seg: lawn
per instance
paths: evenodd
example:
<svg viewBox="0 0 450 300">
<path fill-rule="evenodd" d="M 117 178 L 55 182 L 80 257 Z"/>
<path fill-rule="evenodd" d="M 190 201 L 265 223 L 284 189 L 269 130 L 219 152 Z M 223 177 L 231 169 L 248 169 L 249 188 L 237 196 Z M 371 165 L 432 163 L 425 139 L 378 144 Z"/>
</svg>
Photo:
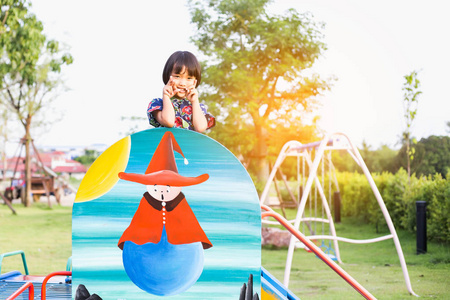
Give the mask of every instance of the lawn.
<svg viewBox="0 0 450 300">
<path fill-rule="evenodd" d="M 65 270 L 67 261 L 71 254 L 71 208 L 55 205 L 51 210 L 44 204 L 35 204 L 31 208 L 15 205 L 18 215 L 13 215 L 6 205 L 0 205 L 0 253 L 24 249 L 31 274 L 47 274 L 51 272 Z M 375 296 L 379 299 L 414 299 L 407 292 L 398 258 L 392 239 L 374 244 L 359 245 L 340 243 L 340 252 L 344 262 L 341 266 Z M 405 232 L 398 232 L 407 263 L 413 289 L 423 299 L 450 299 L 450 246 L 428 242 L 428 254 L 415 255 L 416 245 L 415 236 Z M 342 279 L 312 254 L 300 249 L 295 252 L 291 277 L 290 288 L 300 299 L 362 299 L 359 295 Z M 282 282 L 287 249 L 262 248 L 262 265 Z M 340 224 L 336 224 L 336 229 L 339 235 L 350 238 L 365 238 L 378 236 L 386 233 L 376 233 L 372 226 L 359 224 L 354 220 L 344 218 Z M 1 268 L 2 273 L 14 270 L 24 271 L 20 256 L 4 258 Z"/>
<path fill-rule="evenodd" d="M 377 243 L 358 245 L 339 242 L 341 257 L 344 263 L 340 266 L 345 270 L 378 299 L 414 299 L 408 293 L 399 261 L 394 244 L 392 240 L 388 240 Z M 415 236 L 401 230 L 398 234 L 405 257 L 413 290 L 422 298 L 429 299 L 450 299 L 450 247 L 428 242 L 428 254 L 416 255 L 416 241 Z M 298 248 L 295 253 L 291 272 L 289 288 L 298 296 L 303 299 L 361 299 L 358 293 L 314 255 Z M 262 265 L 281 281 L 284 277 L 284 266 L 286 261 L 287 249 L 278 249 L 262 248 Z M 354 220 L 343 219 L 341 224 L 336 224 L 336 230 L 340 236 L 356 239 L 360 239 L 384 235 L 389 232 L 376 233 L 372 226 L 357 224 Z"/>
<path fill-rule="evenodd" d="M 71 215 L 72 211 L 71 207 L 66 207 L 55 205 L 50 210 L 46 204 L 36 203 L 30 208 L 26 208 L 21 205 L 13 205 L 18 214 L 14 216 L 6 205 L 0 205 L 0 253 L 4 253 L 22 249 L 25 253 L 29 271 L 34 275 L 45 275 L 55 271 L 65 271 L 68 258 L 71 256 Z M 13 270 L 23 271 L 21 256 L 4 257 L 0 272 L 4 273 Z"/>
</svg>

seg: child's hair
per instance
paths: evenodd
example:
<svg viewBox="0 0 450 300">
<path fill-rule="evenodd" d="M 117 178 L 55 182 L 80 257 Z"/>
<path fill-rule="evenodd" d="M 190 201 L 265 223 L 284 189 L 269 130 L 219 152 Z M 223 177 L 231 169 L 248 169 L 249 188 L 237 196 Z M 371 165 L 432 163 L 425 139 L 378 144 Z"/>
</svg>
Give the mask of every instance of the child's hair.
<svg viewBox="0 0 450 300">
<path fill-rule="evenodd" d="M 191 53 L 187 51 L 177 51 L 170 56 L 166 63 L 164 67 L 162 76 L 164 84 L 166 84 L 169 82 L 172 72 L 176 73 L 180 73 L 184 66 L 186 68 L 189 76 L 194 76 L 197 81 L 196 86 L 197 88 L 201 80 L 201 68 L 199 63 L 195 56 Z"/>
</svg>

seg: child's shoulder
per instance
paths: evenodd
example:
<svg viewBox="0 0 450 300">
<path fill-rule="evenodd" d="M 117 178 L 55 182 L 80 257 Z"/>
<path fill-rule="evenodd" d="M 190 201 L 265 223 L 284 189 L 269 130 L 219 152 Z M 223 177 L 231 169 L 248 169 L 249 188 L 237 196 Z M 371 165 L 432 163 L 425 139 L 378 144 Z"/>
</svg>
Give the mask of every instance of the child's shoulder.
<svg viewBox="0 0 450 300">
<path fill-rule="evenodd" d="M 150 101 L 150 105 L 153 104 L 162 105 L 163 101 L 162 98 L 155 98 Z"/>
<path fill-rule="evenodd" d="M 155 98 L 151 100 L 148 106 L 147 111 L 150 112 L 156 110 L 161 110 L 163 103 L 162 99 L 160 98 Z"/>
</svg>

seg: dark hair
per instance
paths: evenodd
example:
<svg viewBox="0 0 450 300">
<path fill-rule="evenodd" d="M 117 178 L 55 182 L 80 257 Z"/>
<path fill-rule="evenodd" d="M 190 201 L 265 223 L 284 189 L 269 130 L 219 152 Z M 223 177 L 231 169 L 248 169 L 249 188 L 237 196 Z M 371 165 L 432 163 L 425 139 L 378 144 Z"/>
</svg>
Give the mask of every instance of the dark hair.
<svg viewBox="0 0 450 300">
<path fill-rule="evenodd" d="M 186 68 L 189 76 L 194 76 L 197 81 L 196 86 L 197 88 L 201 80 L 201 68 L 199 63 L 195 56 L 191 53 L 187 51 L 177 51 L 170 56 L 166 63 L 164 67 L 162 76 L 164 84 L 166 84 L 169 82 L 172 72 L 180 73 L 184 66 Z"/>
</svg>

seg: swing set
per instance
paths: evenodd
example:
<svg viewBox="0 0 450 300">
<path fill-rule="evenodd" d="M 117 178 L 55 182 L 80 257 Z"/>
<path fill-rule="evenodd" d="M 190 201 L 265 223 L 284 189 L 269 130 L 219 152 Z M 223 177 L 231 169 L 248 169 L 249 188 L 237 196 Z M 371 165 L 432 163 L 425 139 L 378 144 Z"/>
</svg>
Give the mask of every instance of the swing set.
<svg viewBox="0 0 450 300">
<path fill-rule="evenodd" d="M 307 240 L 316 241 L 317 246 L 332 260 L 342 264 L 338 241 L 356 244 L 368 244 L 393 239 L 402 269 L 407 289 L 410 294 L 417 296 L 412 289 L 408 272 L 402 249 L 394 226 L 391 217 L 370 173 L 358 150 L 344 133 L 335 133 L 327 136 L 321 141 L 308 144 L 303 144 L 297 141 L 289 141 L 282 148 L 273 167 L 260 199 L 260 204 L 270 206 L 269 191 L 273 181 L 277 192 L 280 206 L 284 214 L 285 204 L 282 199 L 276 181 L 276 175 L 281 173 L 280 167 L 287 157 L 297 157 L 297 187 L 298 193 L 296 200 L 285 179 L 282 178 L 297 209 L 296 218 L 288 221 L 294 228 L 303 232 L 309 232 L 309 235 L 305 233 Z M 331 158 L 332 151 L 344 150 L 349 154 L 362 170 L 368 182 L 382 212 L 391 234 L 375 238 L 360 240 L 345 238 L 337 235 L 331 210 L 332 204 L 332 195 L 334 200 L 334 209 L 336 221 L 340 223 L 340 193 L 334 166 Z M 284 285 L 288 288 L 293 256 L 295 248 L 303 248 L 310 250 L 294 236 L 291 236 L 286 262 L 284 278 Z M 278 223 L 264 219 L 262 223 L 272 225 Z M 318 224 L 321 224 L 321 234 L 318 234 Z M 328 227 L 328 234 L 326 234 L 326 227 Z"/>
</svg>

